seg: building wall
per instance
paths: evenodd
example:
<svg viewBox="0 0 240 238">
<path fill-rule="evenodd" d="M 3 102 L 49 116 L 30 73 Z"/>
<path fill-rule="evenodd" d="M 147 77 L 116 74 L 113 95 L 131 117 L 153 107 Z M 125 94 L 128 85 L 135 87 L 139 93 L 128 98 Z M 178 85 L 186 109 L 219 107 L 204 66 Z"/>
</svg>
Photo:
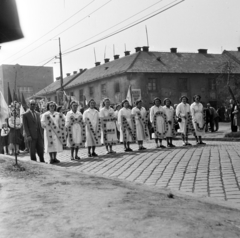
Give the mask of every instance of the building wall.
<svg viewBox="0 0 240 238">
<path fill-rule="evenodd" d="M 217 100 L 217 96 L 216 87 L 212 86 L 211 82 L 214 76 L 209 74 L 194 74 L 168 73 L 170 74 L 162 73 L 133 73 L 128 75 L 129 81 L 134 89 L 141 89 L 141 93 L 144 107 L 149 108 L 152 104 L 152 102 L 155 97 L 159 97 L 163 101 L 167 97 L 171 99 L 173 104 L 179 103 L 179 98 L 183 95 L 187 95 L 192 103 L 192 97 L 196 94 L 200 94 L 202 98 L 203 103 L 211 102 L 215 104 Z M 148 84 L 151 79 L 156 79 L 156 90 L 149 90 Z"/>
<path fill-rule="evenodd" d="M 0 72 L 2 71 L 2 75 L 0 74 L 0 89 L 3 93 L 6 101 L 8 97 L 8 84 L 9 82 L 9 87 L 12 95 L 15 86 L 15 78 L 16 80 L 16 89 L 20 91 L 20 95 L 23 92 L 25 98 L 31 96 L 47 86 L 53 82 L 53 68 L 51 67 L 24 66 L 22 66 L 24 65 L 4 65 L 0 66 Z M 1 81 L 3 82 L 1 85 Z"/>
<path fill-rule="evenodd" d="M 83 94 L 86 98 L 88 102 L 92 97 L 97 103 L 99 105 L 103 98 L 108 97 L 114 105 L 115 104 L 119 103 L 126 98 L 129 85 L 131 84 L 133 89 L 141 89 L 141 94 L 143 101 L 143 106 L 147 108 L 151 108 L 154 97 L 158 97 L 163 100 L 167 97 L 171 99 L 173 104 L 179 104 L 179 98 L 183 95 L 187 95 L 192 103 L 192 97 L 196 94 L 200 94 L 202 98 L 202 102 L 206 103 L 210 101 L 215 107 L 214 102 L 216 102 L 216 96 L 217 94 L 215 88 L 211 89 L 211 80 L 214 76 L 207 74 L 192 74 L 168 73 L 170 74 L 162 73 L 129 73 L 108 78 L 89 83 L 71 88 L 66 87 L 65 90 L 68 95 L 75 96 L 76 100 L 83 102 L 80 98 L 79 92 L 82 88 Z M 149 90 L 148 85 L 150 79 L 156 79 L 156 90 Z M 104 95 L 101 90 L 101 85 L 106 83 L 106 92 Z M 90 86 L 94 88 L 94 95 L 90 96 L 89 91 Z M 55 101 L 55 95 L 53 92 L 50 99 Z M 119 92 L 116 92 L 116 85 L 119 84 Z M 50 96 L 47 96 L 48 99 Z"/>
<path fill-rule="evenodd" d="M 83 100 L 80 100 L 80 90 L 82 89 L 83 90 L 83 94 L 86 98 L 88 102 L 92 97 L 97 103 L 97 105 L 100 105 L 100 103 L 103 99 L 107 97 L 110 98 L 112 104 L 120 103 L 126 96 L 127 91 L 129 83 L 126 75 L 120 75 L 118 76 L 112 77 L 100 80 L 93 82 L 87 83 L 83 85 L 77 86 L 73 88 L 68 88 L 67 86 L 65 90 L 68 95 L 73 95 L 78 101 L 83 102 Z M 93 96 L 90 95 L 90 87 L 93 87 L 94 92 Z M 106 88 L 105 92 L 106 93 L 102 92 L 102 85 L 106 84 Z M 54 98 L 53 94 L 51 98 Z"/>
</svg>

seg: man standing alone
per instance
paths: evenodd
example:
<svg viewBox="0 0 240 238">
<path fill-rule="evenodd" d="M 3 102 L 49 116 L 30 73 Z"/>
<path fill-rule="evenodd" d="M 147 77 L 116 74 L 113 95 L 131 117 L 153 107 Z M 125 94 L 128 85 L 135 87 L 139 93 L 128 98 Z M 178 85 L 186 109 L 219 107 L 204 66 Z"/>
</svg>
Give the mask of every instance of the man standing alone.
<svg viewBox="0 0 240 238">
<path fill-rule="evenodd" d="M 23 124 L 24 128 L 27 138 L 28 144 L 29 142 L 30 154 L 31 160 L 36 161 L 36 153 L 38 154 L 40 161 L 41 162 L 45 162 L 44 159 L 44 148 L 43 131 L 40 120 L 40 115 L 39 113 L 35 111 L 36 104 L 35 100 L 31 100 L 30 103 L 30 110 L 23 114 Z"/>
</svg>

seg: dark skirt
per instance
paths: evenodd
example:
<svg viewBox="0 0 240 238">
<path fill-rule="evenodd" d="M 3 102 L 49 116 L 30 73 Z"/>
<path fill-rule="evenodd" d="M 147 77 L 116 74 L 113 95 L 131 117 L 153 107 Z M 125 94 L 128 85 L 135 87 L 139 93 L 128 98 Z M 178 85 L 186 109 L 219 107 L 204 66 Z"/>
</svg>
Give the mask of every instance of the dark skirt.
<svg viewBox="0 0 240 238">
<path fill-rule="evenodd" d="M 10 131 L 8 135 L 8 144 L 12 144 L 10 143 L 14 144 L 15 142 L 15 135 L 16 137 L 16 144 L 18 144 L 18 146 L 21 142 L 21 134 L 20 129 L 16 129 L 16 136 L 15 134 L 15 130 L 14 128 L 10 128 Z"/>
<path fill-rule="evenodd" d="M 10 136 L 6 135 L 8 136 L 1 136 L 2 147 L 3 146 L 8 146 L 8 137 Z"/>
</svg>

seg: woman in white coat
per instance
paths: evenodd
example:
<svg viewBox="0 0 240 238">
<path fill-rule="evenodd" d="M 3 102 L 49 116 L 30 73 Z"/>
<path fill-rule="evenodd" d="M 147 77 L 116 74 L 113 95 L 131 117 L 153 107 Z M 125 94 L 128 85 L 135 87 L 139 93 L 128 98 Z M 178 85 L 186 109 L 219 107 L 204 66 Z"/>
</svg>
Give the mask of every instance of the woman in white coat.
<svg viewBox="0 0 240 238">
<path fill-rule="evenodd" d="M 68 133 L 67 142 L 67 146 L 71 148 L 71 160 L 80 160 L 80 158 L 78 155 L 78 151 L 80 147 L 84 147 L 85 140 L 85 125 L 83 125 L 83 117 L 81 112 L 77 110 L 79 105 L 76 101 L 72 101 L 70 105 L 71 110 L 67 112 L 66 117 L 66 121 L 65 125 L 67 129 Z M 75 157 L 74 154 L 74 150 L 75 152 Z"/>
<path fill-rule="evenodd" d="M 107 154 L 111 154 L 116 153 L 116 152 L 112 150 L 112 145 L 117 143 L 118 142 L 117 135 L 116 121 L 117 119 L 115 116 L 114 111 L 110 106 L 110 100 L 107 98 L 106 97 L 103 101 L 102 108 L 99 113 L 99 115 L 102 121 L 101 122 L 102 127 L 101 140 L 102 144 L 105 144 L 107 152 Z"/>
<path fill-rule="evenodd" d="M 188 103 L 188 99 L 185 95 L 180 98 L 181 103 L 179 104 L 178 105 L 176 109 L 176 115 L 178 119 L 180 129 L 178 129 L 178 132 L 182 134 L 183 145 L 186 146 L 191 146 L 191 145 L 188 141 L 188 135 L 190 131 L 194 132 L 193 125 L 192 127 L 192 122 L 189 117 L 191 117 L 190 112 L 190 107 Z"/>
<path fill-rule="evenodd" d="M 196 95 L 193 97 L 193 101 L 195 101 L 191 104 L 190 109 L 192 117 L 193 124 L 195 131 L 195 136 L 197 144 L 201 144 L 203 145 L 206 143 L 203 143 L 202 138 L 202 137 L 205 133 L 206 123 L 205 115 L 203 107 L 204 106 L 200 103 L 201 97 L 200 95 Z"/>
<path fill-rule="evenodd" d="M 165 117 L 166 117 L 164 108 L 161 105 L 161 101 L 158 97 L 153 100 L 154 105 L 150 108 L 150 121 L 154 130 L 154 131 L 152 134 L 152 138 L 155 138 L 156 148 L 166 148 L 166 147 L 162 145 L 162 138 L 163 140 L 165 136 L 166 126 L 166 122 L 164 118 Z M 160 112 L 163 115 L 161 116 L 157 116 Z M 158 147 L 158 140 L 160 144 Z"/>
<path fill-rule="evenodd" d="M 142 100 L 137 100 L 136 103 L 136 108 L 135 106 L 132 110 L 132 114 L 135 116 L 136 128 L 136 138 L 138 142 L 139 148 L 139 150 L 143 150 L 147 149 L 143 146 L 143 141 L 145 141 L 149 138 L 148 131 L 148 119 L 146 118 L 146 114 L 147 114 L 146 110 L 143 106 L 142 108 Z"/>
<path fill-rule="evenodd" d="M 66 139 L 67 138 L 62 137 L 62 131 L 65 130 L 65 125 L 62 126 L 60 122 L 62 118 L 59 117 L 59 113 L 57 111 L 56 113 L 57 106 L 55 102 L 52 101 L 47 103 L 47 112 L 43 113 L 41 119 L 41 124 L 43 129 L 44 127 L 44 144 L 45 152 L 50 154 L 50 164 L 55 163 L 59 163 L 60 161 L 56 158 L 57 154 L 58 153 L 63 151 L 63 145 Z"/>
<path fill-rule="evenodd" d="M 135 139 L 135 132 L 133 123 L 131 115 L 131 110 L 129 107 L 129 102 L 128 100 L 124 100 L 122 103 L 122 110 L 121 108 L 118 114 L 118 123 L 120 127 L 120 142 L 123 142 L 125 150 L 125 152 L 131 152 L 132 150 L 130 147 L 130 142 L 133 142 Z"/>
<path fill-rule="evenodd" d="M 101 124 L 99 116 L 99 113 L 95 108 L 96 103 L 95 102 L 92 98 L 88 103 L 88 107 L 89 107 L 83 114 L 83 119 L 86 125 L 86 145 L 88 148 L 88 156 L 91 157 L 95 157 L 99 156 L 95 153 L 95 150 L 96 146 L 100 146 L 101 144 Z"/>
<path fill-rule="evenodd" d="M 163 107 L 165 111 L 167 118 L 168 126 L 168 130 L 166 134 L 167 146 L 168 147 L 176 147 L 172 144 L 172 140 L 175 135 L 175 111 L 173 107 L 171 105 L 171 100 L 169 98 L 165 98 L 164 100 L 164 104 L 165 106 Z"/>
</svg>

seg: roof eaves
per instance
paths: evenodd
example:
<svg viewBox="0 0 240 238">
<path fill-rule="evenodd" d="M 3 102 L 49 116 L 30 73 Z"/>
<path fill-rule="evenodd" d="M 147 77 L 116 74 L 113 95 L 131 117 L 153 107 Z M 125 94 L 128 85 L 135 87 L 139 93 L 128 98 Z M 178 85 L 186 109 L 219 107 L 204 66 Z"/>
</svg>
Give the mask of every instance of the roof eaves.
<svg viewBox="0 0 240 238">
<path fill-rule="evenodd" d="M 107 76 L 105 75 L 101 77 L 98 77 L 88 81 L 76 83 L 76 84 L 68 86 L 68 87 L 65 88 L 68 89 L 81 85 L 90 83 L 95 81 L 100 80 L 104 78 L 108 78 L 114 76 L 122 74 L 126 72 L 126 70 L 122 70 L 124 71 L 120 71 L 107 75 Z"/>
</svg>

